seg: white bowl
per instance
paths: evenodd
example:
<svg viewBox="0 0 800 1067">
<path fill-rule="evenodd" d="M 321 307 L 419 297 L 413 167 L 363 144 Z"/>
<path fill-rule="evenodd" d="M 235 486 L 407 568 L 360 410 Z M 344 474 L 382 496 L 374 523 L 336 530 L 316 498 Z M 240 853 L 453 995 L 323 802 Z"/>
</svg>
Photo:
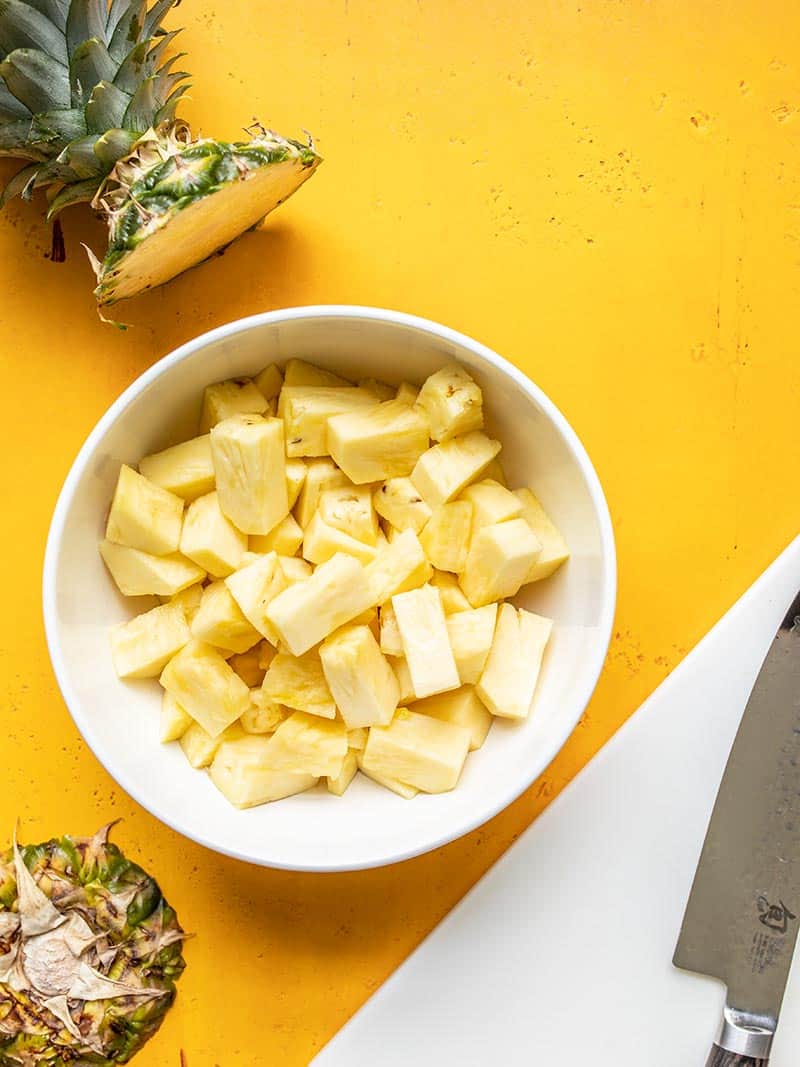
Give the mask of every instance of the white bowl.
<svg viewBox="0 0 800 1067">
<path fill-rule="evenodd" d="M 596 685 L 609 643 L 615 604 L 616 576 L 614 541 L 607 507 L 598 478 L 580 441 L 551 401 L 521 372 L 483 345 L 450 329 L 413 316 L 366 307 L 320 306 L 274 311 L 231 323 L 189 342 L 148 370 L 121 395 L 90 434 L 65 481 L 51 524 L 44 568 L 44 615 L 49 648 L 58 682 L 78 729 L 106 769 L 129 794 L 164 823 L 205 846 L 254 863 L 289 869 L 323 871 L 365 868 L 395 862 L 441 846 L 485 822 L 520 795 L 551 762 L 575 726 Z M 144 455 L 194 434 L 203 386 L 226 378 L 254 374 L 268 363 L 301 356 L 350 377 L 418 382 L 453 358 L 466 366 L 484 389 L 488 428 L 504 443 L 501 458 L 511 485 L 532 485 L 570 544 L 572 557 L 551 579 L 524 588 L 517 603 L 556 620 L 530 721 L 518 725 L 496 721 L 483 748 L 469 757 L 460 785 L 450 793 L 404 800 L 359 776 L 343 798 L 330 797 L 322 788 L 270 805 L 243 811 L 232 809 L 205 774 L 191 770 L 178 746 L 157 743 L 160 690 L 155 680 L 127 683 L 117 680 L 109 654 L 108 627 L 142 610 L 142 604 L 119 595 L 96 551 L 121 462 L 135 464 Z"/>
</svg>

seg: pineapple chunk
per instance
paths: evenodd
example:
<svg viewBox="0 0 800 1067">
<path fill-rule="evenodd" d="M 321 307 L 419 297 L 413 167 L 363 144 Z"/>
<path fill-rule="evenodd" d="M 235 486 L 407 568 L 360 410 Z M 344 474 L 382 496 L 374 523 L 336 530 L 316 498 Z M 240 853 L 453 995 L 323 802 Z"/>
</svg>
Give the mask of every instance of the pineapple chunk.
<svg viewBox="0 0 800 1067">
<path fill-rule="evenodd" d="M 263 642 L 260 641 L 246 652 L 235 654 L 228 659 L 229 664 L 232 668 L 251 690 L 255 687 L 260 687 L 267 667 L 261 665 Z"/>
<path fill-rule="evenodd" d="M 192 721 L 180 738 L 179 743 L 190 765 L 195 769 L 201 769 L 209 766 L 212 762 L 221 743 L 221 736 L 213 737 L 197 722 Z"/>
<path fill-rule="evenodd" d="M 190 503 L 185 516 L 179 551 L 217 578 L 224 578 L 237 569 L 247 548 L 247 537 L 235 527 L 223 513 L 220 506 L 216 490 Z"/>
<path fill-rule="evenodd" d="M 272 770 L 280 770 L 335 778 L 339 775 L 348 752 L 347 732 L 344 723 L 337 721 L 329 721 L 301 711 L 295 711 L 279 725 L 265 750 L 264 765 Z"/>
<path fill-rule="evenodd" d="M 391 386 L 374 378 L 367 378 L 359 381 L 358 386 L 375 396 L 379 401 L 383 402 L 394 399 L 396 395 L 395 389 Z"/>
<path fill-rule="evenodd" d="M 266 671 L 277 654 L 277 649 L 266 641 L 257 646 L 259 655 L 258 660 L 259 669 Z"/>
<path fill-rule="evenodd" d="M 473 536 L 464 571 L 460 577 L 461 587 L 473 607 L 479 607 L 515 595 L 527 580 L 527 576 L 541 551 L 541 543 L 524 519 L 519 518 L 484 527 Z"/>
<path fill-rule="evenodd" d="M 287 557 L 280 554 L 279 561 L 282 570 L 289 584 L 293 584 L 311 577 L 313 570 L 312 566 L 305 560 L 295 557 Z"/>
<path fill-rule="evenodd" d="M 473 519 L 473 508 L 471 502 L 464 500 L 456 500 L 436 507 L 433 511 L 432 516 L 419 536 L 419 540 L 428 559 L 433 566 L 441 571 L 459 572 L 464 569 L 469 548 Z"/>
<path fill-rule="evenodd" d="M 167 663 L 160 677 L 161 684 L 212 737 L 217 737 L 246 711 L 250 703 L 250 691 L 217 650 L 194 640 L 187 645 Z"/>
<path fill-rule="evenodd" d="M 368 736 L 368 730 L 365 728 L 359 728 L 348 731 L 348 745 L 350 749 L 357 751 L 361 751 L 365 748 Z"/>
<path fill-rule="evenodd" d="M 390 725 L 372 727 L 362 758 L 364 770 L 397 779 L 427 793 L 440 793 L 453 789 L 459 780 L 470 746 L 472 737 L 469 729 L 406 709 L 400 709 Z"/>
<path fill-rule="evenodd" d="M 487 478 L 466 487 L 461 494 L 461 499 L 473 503 L 473 533 L 485 526 L 509 520 L 521 516 L 523 508 L 517 496 L 498 482 Z"/>
<path fill-rule="evenodd" d="M 135 549 L 105 541 L 98 546 L 101 556 L 120 591 L 127 596 L 151 595 L 168 596 L 178 593 L 203 580 L 207 574 L 200 566 L 178 553 L 167 556 L 154 556 Z"/>
<path fill-rule="evenodd" d="M 290 510 L 295 506 L 306 478 L 307 468 L 305 461 L 299 458 L 292 458 L 285 461 L 287 484 L 288 506 Z"/>
<path fill-rule="evenodd" d="M 287 362 L 284 373 L 284 384 L 290 387 L 303 386 L 352 387 L 352 383 L 334 373 L 299 359 L 292 359 Z"/>
<path fill-rule="evenodd" d="M 153 483 L 173 493 L 186 501 L 191 501 L 212 491 L 215 487 L 215 478 L 211 452 L 210 436 L 206 434 L 189 440 L 143 458 L 139 464 L 140 473 Z"/>
<path fill-rule="evenodd" d="M 395 613 L 391 601 L 387 601 L 380 609 L 380 647 L 384 654 L 392 656 L 402 656 L 404 651 Z"/>
<path fill-rule="evenodd" d="M 399 700 L 399 685 L 391 667 L 382 653 L 371 631 L 366 625 L 345 627 L 327 639 L 320 648 L 320 657 L 325 678 L 347 729 L 389 724 Z"/>
<path fill-rule="evenodd" d="M 203 592 L 202 584 L 196 583 L 170 596 L 168 602 L 174 604 L 179 605 L 183 610 L 188 624 L 190 625 L 200 605 Z"/>
<path fill-rule="evenodd" d="M 416 700 L 417 696 L 414 690 L 411 674 L 405 656 L 391 657 L 390 663 L 398 681 L 399 689 L 399 695 L 398 704 L 401 706 L 406 705 Z"/>
<path fill-rule="evenodd" d="M 427 585 L 394 596 L 392 601 L 415 693 L 420 698 L 457 688 L 461 684 L 450 644 L 439 592 L 435 586 Z"/>
<path fill-rule="evenodd" d="M 311 459 L 305 466 L 307 471 L 304 483 L 300 491 L 295 511 L 297 519 L 301 527 L 306 528 L 316 512 L 322 492 L 329 489 L 352 485 L 341 470 L 337 468 L 331 459 L 325 458 Z"/>
<path fill-rule="evenodd" d="M 519 720 L 527 718 L 532 704 L 544 652 L 552 631 L 552 621 L 508 604 L 501 604 L 492 647 L 483 673 L 476 688 L 477 695 L 494 715 Z"/>
<path fill-rule="evenodd" d="M 224 581 L 220 580 L 210 584 L 204 589 L 200 607 L 196 614 L 191 626 L 192 636 L 197 640 L 221 649 L 228 653 L 243 653 L 257 645 L 262 639 L 261 633 L 253 627 L 242 612 Z"/>
<path fill-rule="evenodd" d="M 192 718 L 181 706 L 172 695 L 165 691 L 162 696 L 162 700 L 159 729 L 159 740 L 163 743 L 169 743 L 180 739 L 193 722 Z"/>
<path fill-rule="evenodd" d="M 471 482 L 478 478 L 501 449 L 500 443 L 488 437 L 479 430 L 461 436 L 433 446 L 421 456 L 411 474 L 411 480 L 425 501 L 432 507 L 452 500 Z"/>
<path fill-rule="evenodd" d="M 374 561 L 365 568 L 372 593 L 372 604 L 380 606 L 396 594 L 421 586 L 431 577 L 432 569 L 425 555 L 419 540 L 413 530 L 405 530 L 384 548 L 379 551 Z"/>
<path fill-rule="evenodd" d="M 283 424 L 280 419 L 243 414 L 226 419 L 215 426 L 210 435 L 219 504 L 222 511 L 241 532 L 258 535 L 268 534 L 288 513 L 288 495 L 286 475 Z"/>
<path fill-rule="evenodd" d="M 292 515 L 288 513 L 269 533 L 261 535 L 251 535 L 249 539 L 249 547 L 251 552 L 264 554 L 273 552 L 290 557 L 296 553 L 303 541 L 303 530 Z"/>
<path fill-rule="evenodd" d="M 270 364 L 261 371 L 254 379 L 254 383 L 261 393 L 265 400 L 270 401 L 274 400 L 280 392 L 283 385 L 283 375 L 279 367 L 275 364 Z"/>
<path fill-rule="evenodd" d="M 438 442 L 446 441 L 458 435 L 481 429 L 483 425 L 482 392 L 470 375 L 457 363 L 451 363 L 430 376 L 424 383 L 419 393 L 417 404 L 429 421 L 432 438 Z"/>
<path fill-rule="evenodd" d="M 389 776 L 367 768 L 364 764 L 363 752 L 359 752 L 356 757 L 358 768 L 364 775 L 379 785 L 395 793 L 405 799 L 412 799 L 417 796 L 420 790 Z"/>
<path fill-rule="evenodd" d="M 541 543 L 542 549 L 527 576 L 526 582 L 538 581 L 550 576 L 570 557 L 569 549 L 562 535 L 547 514 L 535 494 L 530 489 L 524 488 L 514 491 L 514 495 L 522 504 L 521 516 L 528 524 Z"/>
<path fill-rule="evenodd" d="M 345 624 L 374 604 L 372 589 L 365 569 L 353 557 L 339 553 L 318 567 L 311 577 L 290 587 L 273 600 L 267 608 L 266 617 L 275 627 L 282 641 L 294 655 L 300 656 L 339 627 Z"/>
<path fill-rule="evenodd" d="M 251 703 L 239 720 L 242 729 L 249 734 L 264 734 L 273 733 L 290 713 L 281 705 L 273 701 L 265 695 L 261 688 L 251 689 Z"/>
<path fill-rule="evenodd" d="M 365 407 L 369 408 L 378 406 L 377 398 L 365 390 L 357 388 L 315 386 L 305 387 L 285 387 L 280 394 L 278 415 L 285 420 L 286 443 L 286 454 L 290 457 L 317 457 L 329 455 L 328 426 L 331 418 Z"/>
<path fill-rule="evenodd" d="M 469 610 L 471 606 L 458 584 L 458 580 L 455 575 L 445 571 L 434 570 L 431 581 L 439 590 L 445 615 L 454 614 L 463 611 Z"/>
<path fill-rule="evenodd" d="M 267 617 L 266 611 L 271 602 L 289 586 L 283 567 L 276 553 L 272 552 L 256 559 L 226 579 L 227 588 L 249 623 L 262 635 L 275 646 L 278 642 L 278 633 Z"/>
<path fill-rule="evenodd" d="M 223 382 L 205 387 L 199 429 L 200 434 L 205 434 L 220 422 L 237 414 L 263 414 L 268 408 L 268 401 L 251 379 L 243 378 Z"/>
<path fill-rule="evenodd" d="M 371 562 L 377 557 L 377 549 L 328 524 L 318 511 L 306 528 L 303 540 L 302 553 L 304 558 L 312 563 L 319 564 L 325 563 L 338 553 L 343 553 L 354 558 L 364 565 Z"/>
<path fill-rule="evenodd" d="M 328 450 L 337 464 L 352 481 L 358 485 L 410 474 L 418 460 L 428 447 L 429 431 L 427 422 L 417 411 L 401 401 L 391 400 L 368 409 L 337 415 L 328 421 Z"/>
<path fill-rule="evenodd" d="M 461 681 L 465 684 L 476 684 L 480 678 L 485 666 L 493 640 L 497 616 L 497 603 L 491 603 L 486 606 L 449 615 L 446 620 L 448 634 Z"/>
<path fill-rule="evenodd" d="M 427 698 L 410 706 L 409 710 L 467 729 L 470 734 L 470 751 L 477 750 L 483 745 L 492 723 L 492 716 L 477 695 L 472 685 L 466 685 L 455 691 Z"/>
<path fill-rule="evenodd" d="M 373 501 L 376 512 L 397 530 L 411 529 L 419 534 L 431 516 L 431 509 L 425 502 L 408 477 L 390 479 L 374 491 Z"/>
<path fill-rule="evenodd" d="M 163 556 L 177 552 L 179 543 L 183 516 L 184 503 L 181 498 L 151 482 L 127 465 L 122 465 L 106 526 L 106 539 L 111 542 L 127 546 L 155 556 Z"/>
<path fill-rule="evenodd" d="M 299 657 L 280 651 L 275 657 L 267 670 L 262 688 L 263 695 L 271 701 L 327 719 L 334 719 L 336 715 L 336 706 L 325 678 L 318 652 L 310 651 Z"/>
<path fill-rule="evenodd" d="M 370 546 L 376 546 L 378 533 L 378 518 L 372 503 L 372 490 L 370 486 L 347 486 L 325 490 L 320 494 L 318 513 L 327 524 Z"/>
<path fill-rule="evenodd" d="M 400 400 L 410 405 L 415 404 L 420 392 L 419 388 L 408 382 L 404 382 L 397 388 L 396 399 Z"/>
<path fill-rule="evenodd" d="M 212 782 L 233 806 L 242 809 L 279 800 L 305 791 L 316 785 L 318 779 L 312 775 L 272 770 L 264 766 L 264 757 L 272 738 L 246 736 L 221 743 L 209 771 Z"/>
<path fill-rule="evenodd" d="M 349 748 L 341 767 L 339 775 L 335 777 L 328 776 L 326 779 L 327 788 L 330 793 L 337 796 L 342 796 L 348 788 L 356 774 L 358 769 L 358 760 L 356 752 Z"/>
<path fill-rule="evenodd" d="M 183 611 L 178 605 L 165 604 L 156 607 L 126 622 L 112 627 L 110 633 L 112 658 L 116 672 L 121 679 L 157 677 L 168 661 L 186 645 L 191 636 Z"/>
</svg>

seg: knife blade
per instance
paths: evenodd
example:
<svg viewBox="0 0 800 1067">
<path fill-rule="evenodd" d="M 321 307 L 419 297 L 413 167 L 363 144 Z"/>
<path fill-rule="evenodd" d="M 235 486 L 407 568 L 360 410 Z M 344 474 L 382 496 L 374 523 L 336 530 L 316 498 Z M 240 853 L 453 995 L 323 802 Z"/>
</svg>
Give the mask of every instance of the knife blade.
<svg viewBox="0 0 800 1067">
<path fill-rule="evenodd" d="M 673 963 L 679 968 L 714 977 L 727 985 L 726 1009 L 708 1067 L 766 1063 L 777 1024 L 800 924 L 800 591 L 782 620 L 751 693 L 722 779 L 684 916 Z M 702 745 L 702 724 L 698 724 L 698 743 Z"/>
</svg>

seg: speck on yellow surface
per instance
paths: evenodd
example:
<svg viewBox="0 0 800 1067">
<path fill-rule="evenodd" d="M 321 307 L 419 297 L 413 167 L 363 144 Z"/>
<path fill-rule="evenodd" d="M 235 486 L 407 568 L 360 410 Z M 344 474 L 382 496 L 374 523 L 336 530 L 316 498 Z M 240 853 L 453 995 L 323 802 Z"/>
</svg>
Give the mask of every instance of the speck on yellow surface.
<svg viewBox="0 0 800 1067">
<path fill-rule="evenodd" d="M 567 782 L 800 528 L 800 44 L 800 8 L 779 1 L 497 0 L 490 5 L 454 0 L 290 2 L 195 0 L 176 11 L 195 79 L 187 116 L 204 132 L 233 138 L 254 114 L 285 133 L 311 128 L 327 162 L 269 226 L 172 285 L 120 310 L 135 327 L 123 335 L 97 322 L 80 240 L 100 246 L 100 228 L 79 208 L 65 217 L 68 264 L 51 264 L 40 203 L 11 205 L 0 218 L 0 378 L 3 409 L 0 648 L 2 680 L 0 837 L 21 817 L 25 841 L 125 817 L 116 839 L 157 874 L 197 938 L 187 945 L 188 967 L 176 1006 L 158 1037 L 136 1061 L 143 1067 L 177 1067 L 182 1047 L 190 1067 L 302 1066 Z M 587 445 L 608 493 L 620 552 L 619 611 L 608 665 L 591 707 L 559 759 L 519 802 L 489 825 L 437 853 L 385 871 L 322 877 L 259 870 L 215 856 L 160 826 L 116 788 L 78 738 L 50 674 L 40 618 L 40 568 L 49 515 L 73 455 L 105 407 L 136 375 L 177 344 L 228 319 L 283 305 L 338 301 L 385 305 L 433 317 L 482 339 L 518 364 L 558 402 Z"/>
</svg>

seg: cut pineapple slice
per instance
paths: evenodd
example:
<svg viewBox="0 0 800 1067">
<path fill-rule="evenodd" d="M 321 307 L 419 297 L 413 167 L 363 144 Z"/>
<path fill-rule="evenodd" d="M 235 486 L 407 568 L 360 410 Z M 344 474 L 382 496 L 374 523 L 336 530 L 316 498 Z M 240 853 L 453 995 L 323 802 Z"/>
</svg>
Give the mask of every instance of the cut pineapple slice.
<svg viewBox="0 0 800 1067">
<path fill-rule="evenodd" d="M 212 737 L 218 736 L 225 729 L 241 717 L 250 705 L 250 691 L 217 650 L 193 640 L 168 662 L 160 677 L 161 684 Z"/>
<path fill-rule="evenodd" d="M 270 603 L 266 611 L 267 620 L 274 625 L 282 641 L 294 655 L 300 656 L 339 627 L 345 624 L 374 604 L 372 589 L 365 570 L 353 557 L 338 553 L 317 568 L 311 577 L 288 588 Z"/>
<path fill-rule="evenodd" d="M 126 596 L 152 595 L 171 596 L 203 580 L 207 574 L 200 566 L 178 553 L 167 556 L 154 556 L 135 549 L 105 541 L 98 546 L 101 556 L 120 591 Z"/>
<path fill-rule="evenodd" d="M 479 607 L 515 595 L 527 580 L 527 576 L 541 551 L 541 543 L 524 520 L 520 518 L 484 527 L 473 536 L 464 571 L 460 577 L 461 587 L 473 607 Z"/>
<path fill-rule="evenodd" d="M 413 682 L 407 661 L 403 655 L 396 657 L 391 657 L 390 663 L 398 681 L 399 689 L 399 695 L 398 704 L 402 706 L 406 705 L 416 700 L 417 696 L 414 690 Z"/>
<path fill-rule="evenodd" d="M 344 627 L 327 639 L 320 648 L 320 657 L 325 678 L 347 729 L 389 724 L 399 701 L 399 685 L 391 667 L 382 653 L 370 629 L 366 625 Z"/>
<path fill-rule="evenodd" d="M 483 607 L 450 615 L 446 619 L 448 634 L 461 681 L 465 684 L 476 684 L 480 678 L 485 666 L 493 640 L 497 616 L 497 603 L 492 603 Z"/>
<path fill-rule="evenodd" d="M 446 615 L 453 614 L 470 609 L 471 605 L 460 588 L 457 577 L 453 574 L 445 571 L 434 570 L 431 583 L 439 589 L 443 608 Z"/>
<path fill-rule="evenodd" d="M 303 539 L 302 552 L 304 558 L 314 564 L 325 563 L 338 553 L 343 553 L 356 559 L 362 564 L 368 564 L 377 557 L 377 549 L 328 524 L 318 511 L 306 527 Z"/>
<path fill-rule="evenodd" d="M 436 568 L 443 571 L 459 572 L 464 569 L 469 548 L 473 521 L 473 508 L 471 502 L 464 500 L 456 500 L 436 507 L 433 511 L 431 518 L 419 536 L 422 547 L 430 563 Z"/>
<path fill-rule="evenodd" d="M 267 534 L 287 515 L 289 508 L 285 465 L 284 428 L 281 419 L 242 414 L 223 420 L 211 432 L 211 445 L 219 504 L 222 511 L 241 532 L 252 534 Z"/>
<path fill-rule="evenodd" d="M 300 359 L 290 359 L 286 365 L 284 373 L 284 384 L 290 387 L 305 386 L 352 387 L 352 383 L 336 374 Z"/>
<path fill-rule="evenodd" d="M 339 775 L 348 752 L 347 732 L 343 722 L 323 719 L 317 716 L 296 710 L 277 728 L 265 750 L 264 765 L 270 769 L 335 778 Z"/>
<path fill-rule="evenodd" d="M 337 468 L 331 459 L 325 458 L 311 459 L 305 464 L 307 473 L 296 504 L 295 515 L 301 527 L 306 528 L 316 512 L 322 492 L 328 489 L 352 485 L 344 474 Z"/>
<path fill-rule="evenodd" d="M 495 457 L 488 466 L 483 470 L 483 479 L 489 479 L 496 482 L 504 487 L 508 488 L 508 482 L 502 465 L 499 459 Z"/>
<path fill-rule="evenodd" d="M 349 748 L 344 759 L 339 775 L 335 777 L 328 776 L 326 779 L 327 788 L 330 793 L 337 796 L 343 796 L 356 774 L 358 769 L 358 760 L 356 752 Z"/>
<path fill-rule="evenodd" d="M 111 542 L 127 546 L 155 556 L 163 556 L 177 552 L 179 543 L 183 516 L 184 503 L 181 498 L 153 483 L 127 465 L 122 465 L 106 526 L 106 539 Z"/>
<path fill-rule="evenodd" d="M 396 779 L 428 793 L 440 793 L 454 789 L 459 779 L 471 744 L 471 732 L 466 728 L 406 709 L 399 709 L 390 725 L 372 727 L 362 758 L 362 767 L 367 771 Z"/>
<path fill-rule="evenodd" d="M 409 477 L 389 479 L 373 493 L 373 501 L 376 512 L 397 530 L 411 529 L 419 534 L 431 516 L 431 509 L 422 498 Z"/>
<path fill-rule="evenodd" d="M 264 756 L 273 739 L 264 737 L 247 736 L 220 743 L 209 772 L 212 782 L 233 806 L 243 809 L 279 800 L 305 791 L 316 785 L 318 779 L 311 775 L 272 770 L 264 766 Z"/>
<path fill-rule="evenodd" d="M 267 617 L 267 609 L 273 600 L 288 587 L 289 583 L 280 560 L 276 553 L 272 552 L 256 559 L 227 578 L 225 584 L 247 620 L 258 632 L 274 645 L 278 643 L 278 633 Z"/>
<path fill-rule="evenodd" d="M 476 688 L 477 695 L 494 715 L 519 720 L 528 716 L 533 700 L 544 652 L 552 630 L 552 621 L 508 604 L 502 604 L 500 608 L 492 647 L 483 673 Z"/>
<path fill-rule="evenodd" d="M 262 554 L 272 552 L 291 557 L 296 553 L 303 541 L 303 531 L 293 516 L 289 513 L 266 535 L 251 535 L 249 539 L 249 547 L 251 552 Z"/>
<path fill-rule="evenodd" d="M 466 685 L 455 691 L 430 697 L 412 704 L 408 710 L 421 714 L 425 714 L 441 721 L 465 728 L 470 734 L 470 751 L 477 750 L 483 745 L 492 723 L 492 716 L 475 692 L 471 685 Z"/>
<path fill-rule="evenodd" d="M 380 609 L 380 647 L 384 654 L 392 656 L 402 656 L 404 651 L 395 613 L 391 601 L 387 601 Z"/>
<path fill-rule="evenodd" d="M 374 395 L 379 401 L 384 402 L 395 399 L 396 393 L 395 389 L 386 383 L 373 378 L 366 378 L 358 381 L 358 386 Z"/>
<path fill-rule="evenodd" d="M 283 375 L 277 364 L 270 364 L 261 371 L 254 379 L 254 383 L 264 397 L 268 402 L 274 400 L 278 395 L 283 385 Z"/>
<path fill-rule="evenodd" d="M 210 436 L 206 434 L 176 445 L 142 459 L 139 464 L 140 473 L 150 481 L 187 501 L 191 501 L 212 491 L 215 487 L 215 479 L 211 453 Z"/>
<path fill-rule="evenodd" d="M 199 429 L 200 434 L 206 434 L 220 422 L 237 414 L 263 414 L 268 408 L 268 402 L 254 382 L 246 378 L 230 380 L 205 387 Z"/>
<path fill-rule="evenodd" d="M 289 584 L 293 584 L 311 577 L 313 570 L 312 566 L 305 560 L 295 557 L 287 557 L 280 554 L 279 559 L 280 565 Z"/>
<path fill-rule="evenodd" d="M 367 768 L 364 764 L 363 752 L 359 752 L 356 757 L 358 768 L 365 776 L 377 784 L 395 793 L 405 799 L 412 799 L 417 796 L 420 790 L 388 775 L 382 774 L 375 770 Z"/>
<path fill-rule="evenodd" d="M 426 419 L 403 401 L 391 400 L 365 410 L 353 411 L 329 419 L 327 429 L 328 450 L 337 464 L 354 483 L 359 484 L 380 481 L 410 474 L 418 460 L 428 447 L 429 431 Z"/>
<path fill-rule="evenodd" d="M 408 382 L 403 382 L 399 387 L 396 394 L 396 399 L 400 400 L 410 405 L 415 404 L 420 392 L 419 388 Z"/>
<path fill-rule="evenodd" d="M 112 659 L 119 678 L 126 679 L 157 677 L 168 661 L 186 645 L 191 636 L 183 611 L 178 605 L 164 604 L 111 628 L 110 635 Z"/>
<path fill-rule="evenodd" d="M 163 743 L 169 743 L 180 739 L 193 722 L 192 718 L 181 706 L 170 693 L 165 691 L 162 696 L 162 701 L 159 728 L 159 740 Z"/>
<path fill-rule="evenodd" d="M 378 518 L 372 502 L 372 486 L 346 486 L 324 490 L 320 495 L 318 513 L 327 524 L 370 546 L 377 545 L 378 527 Z"/>
<path fill-rule="evenodd" d="M 288 505 L 290 510 L 294 508 L 299 496 L 306 478 L 307 470 L 306 462 L 302 459 L 298 458 L 292 458 L 285 461 L 287 483 Z"/>
<path fill-rule="evenodd" d="M 475 431 L 434 446 L 421 456 L 411 474 L 411 480 L 425 501 L 432 507 L 452 500 L 471 482 L 478 478 L 501 449 L 500 443 L 488 437 L 481 431 Z"/>
<path fill-rule="evenodd" d="M 233 525 L 221 510 L 216 490 L 192 502 L 186 511 L 180 545 L 180 551 L 216 578 L 224 578 L 237 569 L 247 548 L 247 537 Z"/>
<path fill-rule="evenodd" d="M 526 582 L 538 581 L 550 576 L 570 557 L 569 549 L 562 535 L 547 514 L 535 494 L 530 489 L 524 488 L 514 491 L 514 495 L 521 502 L 522 508 L 521 516 L 528 524 L 541 543 L 542 547 L 541 552 L 527 575 Z"/>
<path fill-rule="evenodd" d="M 222 741 L 222 735 L 213 738 L 199 723 L 192 721 L 180 738 L 179 743 L 191 767 L 195 769 L 203 769 L 211 764 Z"/>
<path fill-rule="evenodd" d="M 243 653 L 257 645 L 262 640 L 262 634 L 252 626 L 243 613 L 224 581 L 219 580 L 208 585 L 204 590 L 200 606 L 191 625 L 192 636 L 197 640 L 221 649 L 228 653 Z"/>
<path fill-rule="evenodd" d="M 267 666 L 261 667 L 262 647 L 265 643 L 260 641 L 247 651 L 233 655 L 227 660 L 230 666 L 251 690 L 256 687 L 261 687 Z"/>
<path fill-rule="evenodd" d="M 290 714 L 289 710 L 267 697 L 261 688 L 251 689 L 251 704 L 241 717 L 240 724 L 246 733 L 256 735 L 273 733 L 277 728 Z"/>
<path fill-rule="evenodd" d="M 379 550 L 375 559 L 365 569 L 372 592 L 372 603 L 379 606 L 385 603 L 396 594 L 422 586 L 431 576 L 432 570 L 416 534 L 410 529 L 401 532 L 388 546 Z"/>
<path fill-rule="evenodd" d="M 469 501 L 473 504 L 473 532 L 485 526 L 519 517 L 522 513 L 522 505 L 518 497 L 498 482 L 485 478 L 466 487 L 461 494 L 461 499 Z"/>
<path fill-rule="evenodd" d="M 461 684 L 450 644 L 439 592 L 434 586 L 425 585 L 420 588 L 396 595 L 392 600 L 403 645 L 404 653 L 411 675 L 414 690 L 418 698 L 457 688 Z"/>
<path fill-rule="evenodd" d="M 264 696 L 274 702 L 327 719 L 334 719 L 336 715 L 336 705 L 325 678 L 318 651 L 314 650 L 298 657 L 282 651 L 278 652 L 267 670 L 262 688 Z"/>
<path fill-rule="evenodd" d="M 290 457 L 320 457 L 329 455 L 328 438 L 328 427 L 331 418 L 362 408 L 369 408 L 378 406 L 377 398 L 367 391 L 357 388 L 315 386 L 293 387 L 284 386 L 280 395 L 278 415 L 285 420 L 286 443 L 286 454 Z"/>
<path fill-rule="evenodd" d="M 458 435 L 481 429 L 483 425 L 482 392 L 477 384 L 460 364 L 452 363 L 442 368 L 427 379 L 420 390 L 417 403 L 429 422 L 432 437 L 436 442 L 446 441 Z"/>
<path fill-rule="evenodd" d="M 202 585 L 198 582 L 170 596 L 168 602 L 174 604 L 179 605 L 183 610 L 188 624 L 192 624 L 191 623 L 200 605 L 202 597 L 203 589 Z M 204 571 L 202 576 L 205 577 Z"/>
<path fill-rule="evenodd" d="M 348 745 L 350 749 L 357 751 L 361 751 L 365 748 L 368 735 L 368 730 L 365 728 L 359 728 L 348 731 Z"/>
</svg>

